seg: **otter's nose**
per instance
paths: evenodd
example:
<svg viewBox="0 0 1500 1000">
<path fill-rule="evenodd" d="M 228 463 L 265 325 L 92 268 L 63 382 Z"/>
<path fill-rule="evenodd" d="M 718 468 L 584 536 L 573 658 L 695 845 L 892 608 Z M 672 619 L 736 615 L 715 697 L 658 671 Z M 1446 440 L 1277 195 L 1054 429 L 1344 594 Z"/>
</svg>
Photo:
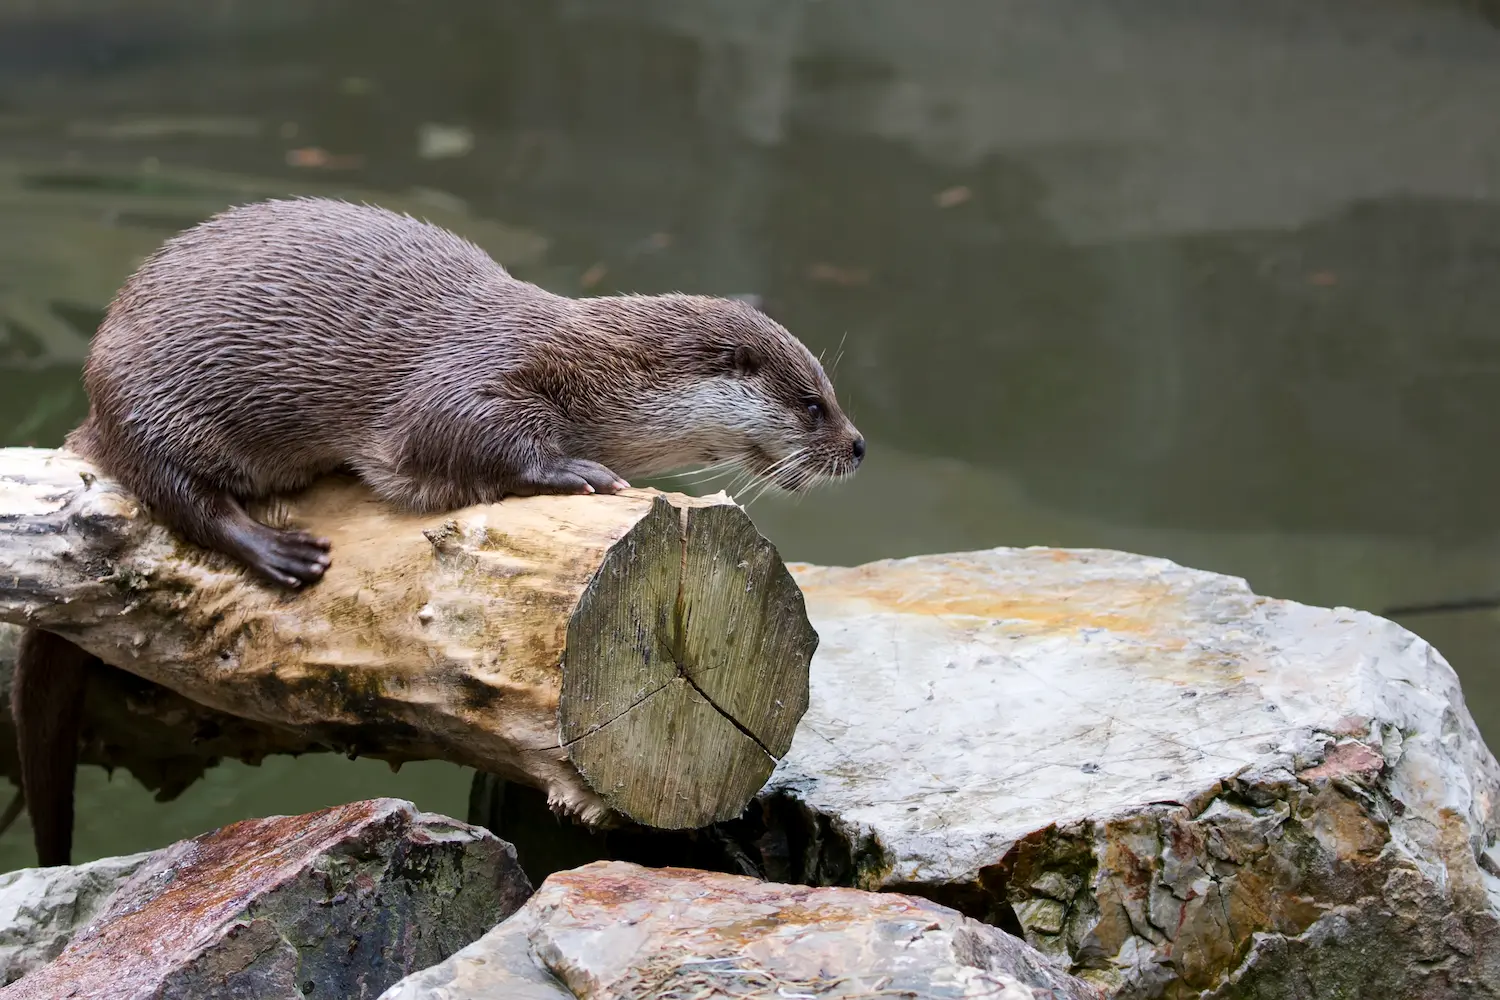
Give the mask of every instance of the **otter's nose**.
<svg viewBox="0 0 1500 1000">
<path fill-rule="evenodd" d="M 851 447 L 851 452 L 853 457 L 854 465 L 858 467 L 866 453 L 866 443 L 863 436 L 857 436 L 853 441 Z"/>
</svg>

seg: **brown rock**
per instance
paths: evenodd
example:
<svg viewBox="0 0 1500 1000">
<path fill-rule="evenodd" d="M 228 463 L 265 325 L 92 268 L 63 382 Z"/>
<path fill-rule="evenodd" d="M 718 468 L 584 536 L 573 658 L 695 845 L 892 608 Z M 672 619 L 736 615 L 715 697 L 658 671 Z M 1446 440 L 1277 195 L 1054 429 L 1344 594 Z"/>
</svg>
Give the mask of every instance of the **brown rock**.
<svg viewBox="0 0 1500 1000">
<path fill-rule="evenodd" d="M 602 862 L 552 876 L 514 917 L 447 961 L 393 986 L 381 1000 L 544 1000 L 574 997 L 590 1000 L 681 1000 L 688 997 L 817 997 L 821 1000 L 873 996 L 939 998 L 986 997 L 996 1000 L 1097 1000 L 1101 993 L 1061 971 L 1020 940 L 945 907 L 911 896 L 764 883 L 744 877 L 680 869 L 647 869 L 628 863 Z"/>
<path fill-rule="evenodd" d="M 0 992 L 8 1000 L 100 1000 L 232 998 L 370 998 L 409 972 L 441 961 L 519 908 L 531 891 L 510 846 L 479 829 L 415 809 L 409 802 L 378 798 L 299 816 L 247 820 L 155 852 L 132 872 L 55 959 Z"/>
</svg>

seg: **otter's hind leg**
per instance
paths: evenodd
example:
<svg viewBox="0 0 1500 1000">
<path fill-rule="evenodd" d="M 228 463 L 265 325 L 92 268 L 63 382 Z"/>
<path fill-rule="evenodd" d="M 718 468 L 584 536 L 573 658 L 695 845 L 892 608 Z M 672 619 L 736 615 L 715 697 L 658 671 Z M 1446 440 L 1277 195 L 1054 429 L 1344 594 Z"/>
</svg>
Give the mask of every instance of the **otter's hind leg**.
<svg viewBox="0 0 1500 1000">
<path fill-rule="evenodd" d="M 274 529 L 251 518 L 234 498 L 222 493 L 218 498 L 223 510 L 216 523 L 224 540 L 224 546 L 211 546 L 230 554 L 271 581 L 293 588 L 317 582 L 324 574 L 329 564 L 330 542 L 304 531 L 293 529 Z"/>
<path fill-rule="evenodd" d="M 274 529 L 253 519 L 236 498 L 222 490 L 159 462 L 153 475 L 125 483 L 146 503 L 159 518 L 191 542 L 231 556 L 270 581 L 293 589 L 321 579 L 329 563 L 330 542 L 303 531 Z"/>
</svg>

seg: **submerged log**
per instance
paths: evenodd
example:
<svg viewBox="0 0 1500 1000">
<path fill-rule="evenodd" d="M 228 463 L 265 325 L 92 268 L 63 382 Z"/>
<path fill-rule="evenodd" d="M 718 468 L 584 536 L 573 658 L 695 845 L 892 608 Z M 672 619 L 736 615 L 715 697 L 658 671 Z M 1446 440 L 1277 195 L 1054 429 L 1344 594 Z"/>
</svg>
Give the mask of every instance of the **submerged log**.
<svg viewBox="0 0 1500 1000">
<path fill-rule="evenodd" d="M 333 540 L 333 565 L 319 585 L 297 594 L 264 587 L 224 557 L 185 544 L 145 515 L 137 502 L 74 455 L 37 449 L 0 449 L 0 621 L 47 628 L 117 666 L 208 708 L 269 726 L 297 741 L 391 760 L 446 759 L 546 791 L 551 806 L 594 826 L 626 819 L 658 829 L 690 828 L 736 816 L 769 776 L 807 705 L 808 665 L 817 641 L 798 589 L 773 547 L 727 497 L 696 498 L 637 489 L 614 496 L 537 497 L 426 517 L 391 511 L 351 479 L 329 478 L 299 496 L 256 512 L 270 523 L 296 523 Z"/>
</svg>

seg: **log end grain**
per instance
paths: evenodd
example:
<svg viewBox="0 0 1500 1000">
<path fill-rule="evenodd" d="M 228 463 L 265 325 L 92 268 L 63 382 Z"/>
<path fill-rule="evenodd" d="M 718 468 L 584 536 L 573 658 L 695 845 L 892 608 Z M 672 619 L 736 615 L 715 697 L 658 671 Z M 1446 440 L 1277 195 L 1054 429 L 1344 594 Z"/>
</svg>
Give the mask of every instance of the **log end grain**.
<svg viewBox="0 0 1500 1000">
<path fill-rule="evenodd" d="M 611 808 L 644 825 L 666 829 L 697 827 L 736 817 L 769 777 L 808 704 L 808 671 L 819 638 L 808 620 L 800 591 L 771 544 L 754 529 L 743 509 L 732 505 L 678 508 L 658 497 L 649 513 L 609 552 L 583 595 L 569 625 L 559 712 L 563 740 L 573 765 Z"/>
</svg>

